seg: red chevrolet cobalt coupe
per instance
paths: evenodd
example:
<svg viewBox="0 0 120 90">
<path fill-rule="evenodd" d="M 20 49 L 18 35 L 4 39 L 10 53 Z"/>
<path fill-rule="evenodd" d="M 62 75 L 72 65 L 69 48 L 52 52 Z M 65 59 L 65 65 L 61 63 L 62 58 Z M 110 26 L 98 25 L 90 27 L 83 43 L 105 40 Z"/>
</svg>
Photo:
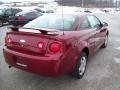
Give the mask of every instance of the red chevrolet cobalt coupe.
<svg viewBox="0 0 120 90">
<path fill-rule="evenodd" d="M 19 28 L 11 27 L 11 31 L 7 32 L 5 40 L 5 45 L 3 49 L 5 60 L 9 65 L 9 67 L 15 67 L 20 69 L 26 71 L 46 76 L 56 76 L 65 74 L 70 73 L 75 77 L 79 79 L 82 78 L 85 72 L 88 58 L 98 49 L 101 47 L 105 48 L 107 46 L 108 40 L 108 35 L 109 33 L 107 28 L 108 24 L 104 22 L 101 22 L 96 16 L 87 14 L 79 14 L 81 15 L 75 14 L 66 14 L 62 15 L 58 14 L 48 14 L 50 15 L 45 15 L 38 18 L 30 22 L 21 28 Z"/>
</svg>

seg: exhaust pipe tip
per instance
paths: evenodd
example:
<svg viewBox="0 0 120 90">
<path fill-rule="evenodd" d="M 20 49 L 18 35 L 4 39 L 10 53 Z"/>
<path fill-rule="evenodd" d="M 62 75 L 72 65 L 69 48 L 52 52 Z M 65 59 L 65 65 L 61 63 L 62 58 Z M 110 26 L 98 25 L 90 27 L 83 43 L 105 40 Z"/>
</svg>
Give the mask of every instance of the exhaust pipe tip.
<svg viewBox="0 0 120 90">
<path fill-rule="evenodd" d="M 8 68 L 12 68 L 12 66 L 8 66 Z"/>
</svg>

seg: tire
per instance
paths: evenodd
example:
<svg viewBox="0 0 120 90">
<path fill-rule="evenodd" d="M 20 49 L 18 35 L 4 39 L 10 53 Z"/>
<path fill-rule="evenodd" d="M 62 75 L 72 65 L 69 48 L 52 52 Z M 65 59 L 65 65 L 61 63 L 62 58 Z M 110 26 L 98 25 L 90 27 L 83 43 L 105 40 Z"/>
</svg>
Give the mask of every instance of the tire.
<svg viewBox="0 0 120 90">
<path fill-rule="evenodd" d="M 4 26 L 3 25 L 3 23 L 0 19 L 0 27 Z"/>
<path fill-rule="evenodd" d="M 108 44 L 108 35 L 106 35 L 103 45 L 102 44 L 101 48 L 106 48 Z"/>
<path fill-rule="evenodd" d="M 87 62 L 87 54 L 83 52 L 82 52 L 78 60 L 75 68 L 72 74 L 73 77 L 77 79 L 81 79 L 84 75 L 86 70 Z M 84 60 L 84 61 L 83 62 L 83 60 Z"/>
</svg>

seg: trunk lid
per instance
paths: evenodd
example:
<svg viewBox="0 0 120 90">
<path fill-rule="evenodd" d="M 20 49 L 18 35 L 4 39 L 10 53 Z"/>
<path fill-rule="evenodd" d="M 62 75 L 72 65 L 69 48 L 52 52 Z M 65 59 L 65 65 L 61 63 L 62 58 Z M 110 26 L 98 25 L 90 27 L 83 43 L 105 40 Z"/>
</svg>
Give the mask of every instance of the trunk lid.
<svg viewBox="0 0 120 90">
<path fill-rule="evenodd" d="M 35 33 L 21 32 L 8 32 L 7 35 L 7 37 L 11 39 L 11 43 L 7 43 L 7 45 L 6 43 L 7 47 L 12 49 L 21 51 L 26 52 L 32 53 L 45 54 L 46 52 L 47 46 L 48 48 L 48 43 L 50 39 L 47 35 L 43 35 L 39 33 Z M 38 48 L 38 43 L 40 42 L 44 43 L 44 47 L 42 49 Z"/>
</svg>

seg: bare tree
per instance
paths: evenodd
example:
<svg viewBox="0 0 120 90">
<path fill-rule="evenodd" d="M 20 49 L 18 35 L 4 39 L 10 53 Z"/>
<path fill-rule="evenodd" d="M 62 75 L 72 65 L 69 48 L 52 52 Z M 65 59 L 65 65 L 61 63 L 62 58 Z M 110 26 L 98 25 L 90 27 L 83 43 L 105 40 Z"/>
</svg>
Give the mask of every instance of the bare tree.
<svg viewBox="0 0 120 90">
<path fill-rule="evenodd" d="M 62 0 L 64 1 L 60 0 L 56 0 L 57 3 L 58 1 L 58 4 L 66 6 L 75 6 L 88 7 L 97 7 L 101 8 L 108 7 L 113 7 L 114 5 L 114 1 L 112 0 Z M 62 4 L 62 2 L 63 2 L 63 3 Z"/>
</svg>

